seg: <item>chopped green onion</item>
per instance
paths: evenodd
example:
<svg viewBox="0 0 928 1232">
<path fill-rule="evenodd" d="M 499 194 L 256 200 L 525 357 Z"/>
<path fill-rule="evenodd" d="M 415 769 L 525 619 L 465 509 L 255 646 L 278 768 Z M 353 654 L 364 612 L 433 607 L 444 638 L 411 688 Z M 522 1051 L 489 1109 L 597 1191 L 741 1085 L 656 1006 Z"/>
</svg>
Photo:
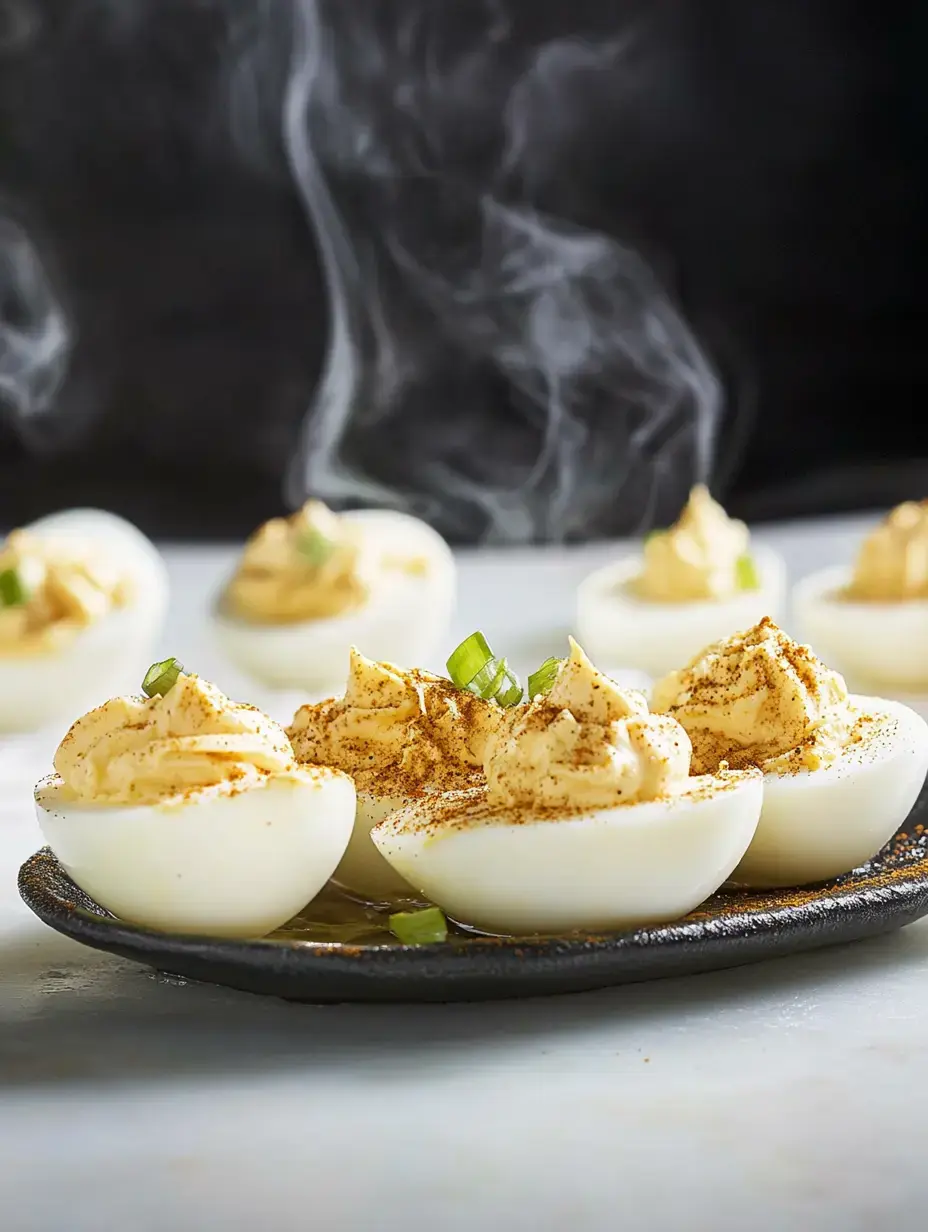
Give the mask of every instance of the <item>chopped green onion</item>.
<svg viewBox="0 0 928 1232">
<path fill-rule="evenodd" d="M 517 676 L 510 670 L 506 659 L 501 660 L 491 657 L 472 680 L 462 687 L 485 700 L 494 700 L 500 705 L 506 707 L 518 704 L 522 699 L 523 691 Z"/>
<path fill-rule="evenodd" d="M 309 563 L 314 568 L 319 568 L 326 562 L 335 549 L 335 542 L 313 528 L 308 528 L 298 536 L 297 547 L 300 553 Z"/>
<path fill-rule="evenodd" d="M 470 636 L 453 651 L 447 662 L 448 675 L 457 688 L 473 693 L 485 700 L 495 700 L 500 706 L 509 707 L 517 704 L 522 700 L 523 692 L 519 679 L 509 668 L 506 658 L 497 660 L 482 633 L 476 632 Z"/>
<path fill-rule="evenodd" d="M 540 695 L 545 695 L 549 692 L 553 685 L 564 659 L 550 656 L 528 679 L 527 696 L 530 701 Z"/>
<path fill-rule="evenodd" d="M 142 690 L 149 698 L 166 695 L 176 683 L 179 676 L 184 670 L 183 664 L 176 658 L 172 657 L 162 661 L 154 663 L 147 671 L 142 683 Z"/>
<path fill-rule="evenodd" d="M 493 653 L 482 633 L 478 631 L 466 638 L 452 653 L 448 659 L 446 666 L 450 679 L 460 689 L 468 688 L 478 675 L 493 659 Z"/>
<path fill-rule="evenodd" d="M 501 682 L 499 670 L 500 664 L 496 658 L 491 657 L 487 662 L 478 672 L 474 678 L 463 687 L 468 691 L 488 700 L 494 696 L 496 689 Z"/>
<path fill-rule="evenodd" d="M 498 669 L 493 681 L 490 694 L 481 694 L 489 700 L 495 700 L 500 706 L 507 708 L 516 705 L 523 700 L 523 691 L 521 683 L 515 673 L 510 670 L 506 658 L 497 661 Z"/>
<path fill-rule="evenodd" d="M 739 590 L 757 590 L 760 586 L 760 579 L 755 562 L 749 554 L 744 554 L 737 559 L 735 567 L 736 584 Z"/>
<path fill-rule="evenodd" d="M 442 942 L 447 939 L 448 931 L 447 922 L 443 913 L 438 907 L 430 907 L 421 910 L 391 914 L 389 918 L 389 929 L 404 945 L 418 945 Z"/>
<path fill-rule="evenodd" d="M 7 607 L 21 606 L 27 602 L 29 594 L 19 570 L 15 568 L 9 568 L 0 572 L 0 606 Z"/>
</svg>

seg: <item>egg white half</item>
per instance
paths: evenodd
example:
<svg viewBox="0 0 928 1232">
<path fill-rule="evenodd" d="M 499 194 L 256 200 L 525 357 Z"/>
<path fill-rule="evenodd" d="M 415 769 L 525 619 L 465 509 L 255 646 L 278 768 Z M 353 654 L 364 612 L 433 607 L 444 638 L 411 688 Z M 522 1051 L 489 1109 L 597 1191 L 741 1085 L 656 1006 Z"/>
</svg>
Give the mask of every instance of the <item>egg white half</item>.
<svg viewBox="0 0 928 1232">
<path fill-rule="evenodd" d="M 363 539 L 362 567 L 371 580 L 371 592 L 365 606 L 344 615 L 281 625 L 248 623 L 223 611 L 220 599 L 213 614 L 216 637 L 229 659 L 255 679 L 275 688 L 298 687 L 317 695 L 342 688 L 349 669 L 350 646 L 361 646 L 369 658 L 403 664 L 426 662 L 446 636 L 454 605 L 456 570 L 451 550 L 439 534 L 419 519 L 393 511 L 365 510 L 341 514 L 345 521 L 360 527 Z M 382 570 L 375 562 L 384 555 L 422 557 L 427 563 L 427 572 L 422 576 L 397 569 Z"/>
<path fill-rule="evenodd" d="M 487 932 L 503 934 L 558 933 L 579 929 L 626 929 L 682 918 L 726 881 L 746 850 L 757 826 L 762 801 L 762 775 L 747 773 L 716 780 L 692 779 L 685 795 L 556 818 L 492 810 L 482 788 L 448 794 L 440 804 L 421 800 L 381 822 L 372 832 L 373 841 L 388 861 L 410 884 L 460 922 Z"/>
<path fill-rule="evenodd" d="M 904 705 L 884 699 L 853 695 L 851 700 L 858 709 L 881 718 L 869 739 L 848 747 L 834 763 L 819 769 L 783 775 L 765 774 L 763 807 L 757 832 L 731 880 L 759 888 L 807 884 L 830 879 L 857 868 L 875 855 L 904 823 L 924 785 L 928 771 L 928 723 Z"/>
<path fill-rule="evenodd" d="M 154 646 L 162 628 L 168 600 L 168 578 L 163 558 L 151 542 L 129 522 L 102 510 L 73 509 L 43 518 L 23 529 L 40 538 L 77 541 L 92 545 L 132 582 L 133 595 L 126 607 L 114 610 L 79 633 L 76 638 L 55 654 L 0 658 L 0 731 L 32 731 L 61 716 L 69 719 L 120 693 L 135 691 L 153 655 Z"/>
<path fill-rule="evenodd" d="M 332 879 L 351 893 L 370 902 L 387 902 L 397 894 L 409 893 L 410 886 L 388 862 L 376 847 L 371 837 L 372 828 L 391 814 L 407 806 L 409 801 L 405 796 L 377 795 L 360 790 L 357 794 L 357 807 L 354 825 L 349 843 Z"/>
<path fill-rule="evenodd" d="M 882 693 L 885 686 L 915 694 L 928 694 L 928 599 L 892 603 L 847 601 L 836 596 L 851 582 L 852 569 L 840 566 L 819 571 L 801 580 L 794 589 L 792 598 L 793 612 L 799 634 L 819 656 L 844 675 L 855 688 L 875 687 Z"/>
<path fill-rule="evenodd" d="M 76 885 L 122 920 L 166 932 L 219 937 L 261 937 L 287 922 L 319 892 L 333 872 L 348 843 L 356 811 L 353 780 L 337 771 L 313 766 L 295 775 L 269 776 L 262 785 L 232 793 L 222 788 L 208 788 L 181 801 L 149 806 L 103 806 L 67 801 L 57 775 L 41 781 L 35 792 L 38 823 L 47 842 Z"/>
<path fill-rule="evenodd" d="M 628 584 L 643 571 L 643 558 L 636 553 L 594 571 L 579 585 L 576 600 L 577 639 L 594 661 L 639 670 L 656 678 L 693 659 L 705 646 L 755 624 L 766 615 L 776 620 L 782 607 L 785 588 L 785 567 L 779 555 L 766 547 L 754 546 L 750 549 L 761 583 L 757 590 L 743 591 L 728 599 L 659 604 L 634 595 Z"/>
</svg>

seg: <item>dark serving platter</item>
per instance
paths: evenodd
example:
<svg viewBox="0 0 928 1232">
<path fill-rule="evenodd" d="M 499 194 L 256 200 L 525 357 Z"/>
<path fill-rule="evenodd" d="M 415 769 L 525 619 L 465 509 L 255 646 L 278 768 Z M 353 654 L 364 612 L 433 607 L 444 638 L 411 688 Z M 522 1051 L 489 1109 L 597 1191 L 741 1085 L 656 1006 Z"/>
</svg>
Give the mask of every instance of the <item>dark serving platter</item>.
<svg viewBox="0 0 928 1232">
<path fill-rule="evenodd" d="M 170 974 L 292 1000 L 311 1002 L 402 1002 L 483 1000 L 565 993 L 730 967 L 890 932 L 928 914 L 928 792 L 926 788 L 901 831 L 872 862 L 836 881 L 795 889 L 759 892 L 726 887 L 682 921 L 629 933 L 557 937 L 491 938 L 455 930 L 445 944 L 407 947 L 390 939 L 382 912 L 355 904 L 330 889 L 286 927 L 263 941 L 226 941 L 165 934 L 122 923 L 87 897 L 66 874 L 49 848 L 37 852 L 20 869 L 19 888 L 24 901 L 46 924 L 80 942 L 142 963 Z"/>
</svg>

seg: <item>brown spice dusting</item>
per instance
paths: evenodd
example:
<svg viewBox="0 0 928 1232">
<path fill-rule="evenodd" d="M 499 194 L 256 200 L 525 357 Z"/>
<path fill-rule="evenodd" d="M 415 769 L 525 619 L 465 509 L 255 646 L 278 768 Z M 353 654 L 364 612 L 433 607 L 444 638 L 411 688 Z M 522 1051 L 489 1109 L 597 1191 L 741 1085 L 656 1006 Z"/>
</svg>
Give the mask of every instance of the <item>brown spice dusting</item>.
<svg viewBox="0 0 928 1232">
<path fill-rule="evenodd" d="M 712 773 L 725 760 L 734 770 L 757 766 L 783 774 L 816 768 L 837 754 L 848 740 L 855 721 L 843 679 L 819 661 L 809 646 L 793 641 L 766 616 L 753 628 L 708 647 L 684 669 L 672 673 L 654 685 L 652 708 L 673 715 L 687 731 L 693 744 L 692 774 Z"/>
<path fill-rule="evenodd" d="M 387 663 L 374 663 L 353 651 L 346 695 L 299 708 L 288 731 L 298 762 L 333 765 L 352 775 L 359 790 L 381 795 L 415 796 L 425 791 L 447 792 L 482 781 L 483 757 L 488 737 L 503 715 L 497 705 L 455 687 L 450 681 L 419 669 L 406 670 Z"/>
<path fill-rule="evenodd" d="M 690 748 L 681 725 L 667 715 L 650 715 L 644 695 L 623 689 L 600 673 L 572 638 L 570 655 L 561 666 L 549 694 L 508 712 L 488 744 L 485 766 L 490 799 L 499 808 L 553 809 L 562 812 L 609 808 L 629 800 L 644 801 L 671 795 L 688 777 Z"/>
<path fill-rule="evenodd" d="M 412 805 L 381 823 L 382 827 L 399 833 L 407 831 L 434 837 L 454 831 L 462 831 L 483 826 L 526 826 L 549 822 L 563 822 L 590 816 L 591 809 L 580 802 L 572 806 L 548 805 L 534 801 L 507 807 L 494 802 L 484 784 L 438 796 L 420 796 Z M 699 801 L 741 788 L 747 777 L 756 777 L 758 772 L 726 772 L 720 775 L 686 779 L 683 791 L 673 797 Z M 608 807 L 635 806 L 635 798 L 625 799 L 618 790 Z"/>
<path fill-rule="evenodd" d="M 53 761 L 67 791 L 75 799 L 128 805 L 182 803 L 210 787 L 233 795 L 263 785 L 270 776 L 298 774 L 291 747 L 281 727 L 259 711 L 233 703 L 214 686 L 196 676 L 182 673 L 168 694 L 150 699 L 131 697 L 114 698 L 77 719 L 59 745 Z"/>
</svg>

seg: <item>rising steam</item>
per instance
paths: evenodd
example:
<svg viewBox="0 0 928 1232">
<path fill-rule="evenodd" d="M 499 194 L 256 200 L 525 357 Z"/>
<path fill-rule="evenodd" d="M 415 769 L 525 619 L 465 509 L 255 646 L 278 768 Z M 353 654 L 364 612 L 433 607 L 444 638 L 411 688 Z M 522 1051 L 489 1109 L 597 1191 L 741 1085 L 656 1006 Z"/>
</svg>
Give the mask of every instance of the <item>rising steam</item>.
<svg viewBox="0 0 928 1232">
<path fill-rule="evenodd" d="M 0 411 L 12 412 L 21 428 L 26 430 L 34 419 L 50 408 L 66 374 L 70 344 L 68 325 L 51 286 L 39 254 L 25 229 L 0 209 Z M 34 5 L 21 0 L 5 0 L 0 5 L 0 61 L 27 48 L 40 24 Z"/>
<path fill-rule="evenodd" d="M 561 540 L 588 532 L 622 502 L 647 522 L 664 481 L 682 487 L 709 472 L 721 406 L 719 383 L 685 322 L 638 254 L 599 231 L 583 228 L 539 207 L 535 200 L 560 173 L 555 161 L 574 130 L 582 127 L 591 89 L 618 82 L 626 107 L 640 70 L 624 43 L 595 46 L 573 40 L 549 41 L 528 54 L 514 52 L 503 5 L 470 5 L 482 20 L 468 31 L 449 16 L 450 35 L 443 42 L 432 5 L 420 1 L 387 13 L 365 0 L 349 5 L 299 0 L 284 124 L 285 148 L 313 226 L 328 285 L 331 319 L 328 355 L 287 490 L 293 504 L 311 493 L 334 502 L 382 503 L 425 514 L 451 534 L 500 541 Z"/>
<path fill-rule="evenodd" d="M 27 233 L 12 219 L 0 215 L 0 407 L 12 410 L 23 428 L 28 430 L 29 422 L 50 408 L 66 374 L 70 349 L 70 335 L 67 321 L 36 250 Z"/>
<path fill-rule="evenodd" d="M 223 123 L 264 174 L 292 176 L 306 209 L 325 276 L 329 311 L 328 353 L 285 490 L 292 505 L 312 494 L 336 504 L 378 504 L 419 513 L 454 538 L 526 543 L 635 529 L 711 470 L 721 410 L 720 385 L 691 331 L 640 253 L 601 229 L 613 211 L 599 201 L 589 168 L 573 183 L 572 152 L 595 127 L 597 156 L 622 177 L 622 121 L 649 104 L 654 75 L 639 37 L 547 39 L 531 46 L 511 28 L 532 7 L 505 0 L 279 0 L 204 0 L 201 6 L 229 36 L 217 88 Z M 24 430 L 50 408 L 67 371 L 70 327 L 29 234 L 0 211 L 0 407 L 12 409 Z M 0 0 L 0 57 L 36 36 L 35 7 L 20 0 Z M 116 35 L 132 36 L 162 3 L 100 0 Z M 216 119 L 184 115 L 184 122 L 201 126 L 215 154 Z"/>
</svg>

